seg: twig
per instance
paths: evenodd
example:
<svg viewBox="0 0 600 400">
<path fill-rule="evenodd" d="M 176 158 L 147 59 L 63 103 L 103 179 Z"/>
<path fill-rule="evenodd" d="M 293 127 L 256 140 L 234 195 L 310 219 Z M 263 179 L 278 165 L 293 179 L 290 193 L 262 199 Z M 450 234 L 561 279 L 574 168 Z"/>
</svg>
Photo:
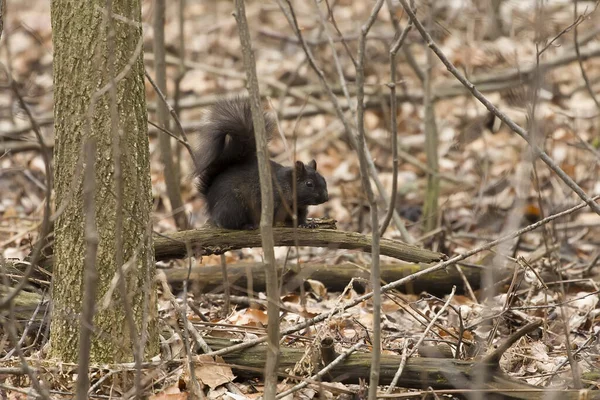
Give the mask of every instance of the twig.
<svg viewBox="0 0 600 400">
<path fill-rule="evenodd" d="M 391 47 L 389 52 L 390 58 L 390 81 L 388 84 L 390 91 L 390 125 L 392 152 L 393 166 L 392 186 L 390 199 L 386 216 L 380 227 L 380 235 L 383 236 L 393 216 L 396 206 L 397 186 L 399 162 L 398 158 L 397 121 L 397 115 L 398 111 L 397 107 L 396 88 L 396 77 L 397 73 L 396 56 L 398 51 L 402 46 L 412 27 L 412 21 L 409 21 L 406 27 L 394 42 Z M 392 1 L 388 0 L 387 5 L 390 10 L 391 14 L 395 16 L 392 10 L 390 9 Z"/>
<path fill-rule="evenodd" d="M 536 305 L 528 306 L 513 307 L 512 310 L 528 310 L 543 309 L 561 307 L 580 300 L 590 296 L 594 296 L 600 294 L 600 290 L 596 290 L 586 294 L 569 300 L 565 300 L 555 304 Z M 560 281 L 555 284 L 564 283 Z"/>
<path fill-rule="evenodd" d="M 502 355 L 515 343 L 522 337 L 534 331 L 542 325 L 543 320 L 537 320 L 525 326 L 510 336 L 503 342 L 492 352 L 485 356 L 480 363 L 486 365 L 484 364 L 488 364 L 497 366 L 499 362 Z"/>
<path fill-rule="evenodd" d="M 150 120 L 148 120 L 148 124 L 154 127 L 159 131 L 164 133 L 168 135 L 174 139 L 186 148 L 189 152 L 193 153 L 192 149 L 189 146 L 189 144 L 170 131 L 171 130 L 166 129 Z"/>
<path fill-rule="evenodd" d="M 319 5 L 319 0 L 314 0 L 315 8 L 320 19 L 321 25 L 322 26 L 330 48 L 332 53 L 334 63 L 342 92 L 346 99 L 349 109 L 355 114 L 355 110 L 353 109 L 349 91 L 342 64 L 339 57 L 337 50 L 334 44 L 334 40 L 329 31 L 326 19 Z M 332 12 L 327 1 L 326 2 L 327 8 L 331 17 L 334 28 L 338 29 Z M 346 46 L 346 50 L 355 67 L 357 65 L 349 49 Z"/>
<path fill-rule="evenodd" d="M 577 28 L 578 24 L 574 24 L 573 36 L 574 42 L 574 48 L 577 55 L 577 59 L 580 70 L 585 83 L 585 87 L 596 105 L 596 106 L 600 111 L 600 101 L 596 95 L 592 87 L 589 79 L 586 72 L 581 59 L 581 55 L 580 46 L 578 40 L 578 30 Z M 599 2 L 597 0 L 595 5 L 594 10 L 589 13 L 584 17 L 584 15 L 578 17 L 578 0 L 574 0 L 574 17 L 577 22 L 580 18 L 583 21 L 585 18 L 595 11 L 598 6 Z"/>
<path fill-rule="evenodd" d="M 145 75 L 148 80 L 151 84 L 156 92 L 168 109 L 170 114 L 174 120 L 181 136 L 182 140 L 187 144 L 186 147 L 195 165 L 197 165 L 197 162 L 195 156 L 188 139 L 182 124 L 178 116 L 172 106 L 170 105 L 165 96 L 145 69 Z"/>
<path fill-rule="evenodd" d="M 306 380 L 283 392 L 277 395 L 275 399 L 280 399 L 292 394 L 309 385 L 310 381 L 317 381 L 319 380 L 335 367 L 340 364 L 348 357 L 364 344 L 362 342 L 358 342 L 348 349 L 341 354 L 330 363 L 322 369 L 316 374 L 313 375 Z"/>
<path fill-rule="evenodd" d="M 561 304 L 560 309 L 559 318 L 562 325 L 563 330 L 565 338 L 565 344 L 567 355 L 567 360 L 571 367 L 571 373 L 573 380 L 573 385 L 575 389 L 582 389 L 583 387 L 581 376 L 581 371 L 578 362 L 575 358 L 571 346 L 572 342 L 570 336 L 571 332 L 570 331 L 569 322 L 567 319 L 568 312 L 565 309 Z M 560 297 L 564 298 L 565 293 L 565 289 L 562 283 L 559 286 L 561 291 L 560 292 Z"/>
<path fill-rule="evenodd" d="M 296 37 L 290 36 L 283 33 L 266 28 L 258 29 L 258 33 L 266 37 L 291 43 L 299 44 L 300 40 Z M 333 38 L 334 42 L 343 42 L 358 41 L 359 37 L 359 34 L 348 34 L 342 36 Z M 381 34 L 379 35 L 372 35 L 369 39 L 369 41 L 380 41 L 385 42 L 393 38 L 393 36 L 388 34 Z M 328 43 L 328 40 L 319 38 L 315 39 L 307 38 L 306 43 L 311 46 L 321 46 Z"/>
<path fill-rule="evenodd" d="M 181 110 L 180 109 L 181 83 L 186 74 L 187 71 L 185 67 L 185 20 L 186 0 L 179 0 L 178 17 L 179 41 L 178 45 L 179 57 L 179 67 L 178 74 L 175 80 L 174 109 L 177 114 L 179 114 Z"/>
<path fill-rule="evenodd" d="M 224 315 L 227 316 L 230 310 L 230 287 L 231 285 L 229 281 L 227 267 L 226 258 L 224 254 L 220 256 L 223 284 L 224 292 L 223 290 L 224 304 Z"/>
<path fill-rule="evenodd" d="M 410 45 L 402 48 L 402 50 L 407 62 L 421 83 L 425 81 L 425 75 L 418 64 L 413 54 L 410 49 Z M 396 6 L 392 2 L 392 0 L 386 0 L 388 9 L 393 26 L 396 31 L 396 35 L 398 35 L 400 30 L 400 23 L 397 17 L 395 12 Z M 415 0 L 411 0 L 411 7 L 415 8 L 414 1 Z M 409 25 L 413 22 L 409 20 Z"/>
<path fill-rule="evenodd" d="M 427 184 L 423 208 L 423 228 L 425 232 L 431 232 L 438 226 L 439 210 L 438 199 L 439 201 L 440 183 L 439 176 L 436 176 L 439 171 L 439 164 L 438 155 L 439 142 L 438 131 L 435 116 L 435 112 L 432 88 L 433 55 L 431 49 L 425 49 L 427 62 L 423 81 L 425 118 L 424 124 L 425 134 L 425 145 L 426 161 L 428 168 L 437 174 L 427 176 Z M 434 2 L 429 2 L 430 10 L 427 19 L 428 28 L 431 29 L 433 22 Z"/>
<path fill-rule="evenodd" d="M 261 198 L 261 210 L 260 227 L 266 274 L 268 306 L 267 310 L 268 318 L 268 344 L 265 371 L 265 384 L 264 399 L 269 400 L 275 399 L 277 388 L 277 368 L 279 360 L 279 293 L 274 251 L 273 226 L 274 211 L 273 194 L 273 189 L 265 128 L 264 115 L 261 109 L 259 87 L 253 50 L 246 15 L 244 0 L 236 0 L 234 17 L 237 23 L 246 75 L 246 84 L 249 94 L 257 151 Z"/>
<path fill-rule="evenodd" d="M 173 152 L 169 136 L 159 134 L 158 138 L 160 150 L 160 156 L 163 166 L 163 174 L 167 193 L 173 214 L 174 220 L 176 225 L 179 230 L 184 230 L 190 227 L 181 196 L 179 175 L 173 159 Z M 156 87 L 160 88 L 162 93 L 167 93 L 166 63 L 165 60 L 166 54 L 164 33 L 166 5 L 166 0 L 154 0 L 154 6 L 153 25 L 154 67 L 156 75 Z M 164 98 L 162 102 L 157 102 L 156 116 L 158 121 L 158 124 L 168 130 L 169 128 L 169 115 L 166 107 L 167 101 Z"/>
<path fill-rule="evenodd" d="M 461 278 L 464 284 L 466 291 L 473 302 L 476 304 L 478 303 L 477 298 L 475 295 L 471 286 L 460 266 L 461 265 L 455 264 L 457 265 L 454 265 L 456 270 Z"/>
<path fill-rule="evenodd" d="M 406 338 L 403 345 L 402 356 L 398 369 L 395 374 L 391 382 L 386 391 L 386 394 L 391 394 L 398 382 L 402 374 L 405 365 L 408 358 L 408 347 L 410 344 L 410 339 Z"/>
<path fill-rule="evenodd" d="M 562 36 L 567 33 L 572 29 L 577 27 L 581 23 L 582 23 L 587 15 L 580 15 L 579 17 L 575 11 L 575 20 L 569 25 L 563 29 L 556 35 L 542 48 L 537 52 L 538 56 L 545 52 L 557 40 Z M 575 10 L 578 9 L 575 4 Z"/>
<path fill-rule="evenodd" d="M 197 346 L 201 350 L 205 353 L 210 353 L 211 349 L 193 325 L 189 320 L 177 302 L 167 282 L 166 275 L 162 272 L 157 272 L 156 280 L 161 284 L 161 286 L 163 293 L 177 313 L 183 325 L 189 330 L 192 335 Z"/>
<path fill-rule="evenodd" d="M 378 0 L 374 6 L 367 21 L 361 28 L 361 36 L 359 40 L 358 59 L 356 66 L 357 104 L 357 116 L 358 144 L 357 148 L 363 189 L 365 190 L 370 207 L 372 232 L 372 249 L 371 282 L 373 312 L 372 360 L 371 364 L 368 396 L 369 400 L 376 400 L 379 380 L 381 353 L 381 331 L 380 327 L 381 319 L 380 243 L 378 207 L 369 177 L 366 154 L 368 150 L 366 145 L 364 119 L 364 96 L 365 74 L 364 70 L 366 39 L 369 31 L 374 23 L 383 4 L 383 0 Z M 390 202 L 390 208 L 396 208 Z"/>
<path fill-rule="evenodd" d="M 541 385 L 545 379 L 546 380 L 549 377 L 553 377 L 566 365 L 571 361 L 567 358 L 557 366 L 556 366 L 550 374 L 549 373 L 547 377 L 544 377 L 537 382 L 536 381 L 536 386 Z M 596 336 L 594 335 L 590 335 L 590 337 L 575 351 L 572 354 L 573 357 L 580 353 L 582 351 L 591 343 L 596 340 Z"/>
<path fill-rule="evenodd" d="M 184 329 L 184 348 L 187 367 L 189 368 L 192 384 L 191 392 L 196 392 L 200 387 L 199 383 L 195 374 L 191 352 L 192 348 L 189 344 L 189 336 L 192 335 L 197 346 L 200 349 L 205 353 L 211 352 L 211 349 L 189 320 L 184 310 L 179 306 L 168 285 L 165 274 L 160 270 L 156 275 L 155 279 L 160 283 L 164 294 L 167 298 L 181 320 Z M 184 297 L 184 308 L 187 304 L 187 301 Z"/>
<path fill-rule="evenodd" d="M 421 334 L 419 339 L 413 347 L 413 349 L 409 352 L 408 357 L 411 357 L 414 353 L 418 351 L 419 348 L 423 342 L 425 338 L 438 319 L 445 311 L 448 307 L 454 296 L 456 290 L 456 286 L 453 286 L 451 293 L 448 296 L 448 298 L 444 304 L 431 320 L 422 334 Z"/>
<path fill-rule="evenodd" d="M 335 19 L 332 7 L 330 5 L 328 0 L 324 0 L 327 7 L 329 18 L 331 22 L 339 36 L 348 56 L 352 62 L 356 69 L 357 66 L 357 62 L 354 57 L 348 45 L 348 44 L 339 28 Z M 328 34 L 328 41 L 333 50 L 333 38 Z M 322 22 L 323 26 L 325 26 L 324 20 L 322 15 L 320 15 Z M 358 37 L 359 43 L 363 36 L 361 33 Z M 319 10 L 319 14 L 321 14 L 320 10 L 318 7 L 318 2 L 315 1 L 315 4 Z M 337 54 L 335 57 L 337 58 Z M 336 52 L 333 53 L 336 54 Z"/>
</svg>

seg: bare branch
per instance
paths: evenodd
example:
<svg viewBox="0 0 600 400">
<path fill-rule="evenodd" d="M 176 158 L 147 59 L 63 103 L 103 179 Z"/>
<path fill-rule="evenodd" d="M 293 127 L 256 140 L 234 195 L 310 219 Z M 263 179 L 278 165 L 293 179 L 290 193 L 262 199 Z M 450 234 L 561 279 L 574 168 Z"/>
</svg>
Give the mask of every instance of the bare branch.
<svg viewBox="0 0 600 400">
<path fill-rule="evenodd" d="M 268 346 L 265 369 L 265 386 L 264 399 L 269 400 L 275 400 L 277 388 L 277 377 L 276 373 L 279 359 L 279 294 L 277 272 L 275 261 L 273 233 L 273 214 L 274 210 L 273 189 L 265 128 L 264 115 L 260 106 L 260 95 L 254 55 L 246 15 L 244 0 L 235 0 L 235 18 L 237 23 L 246 74 L 246 84 L 249 94 L 254 130 L 259 171 L 261 199 L 261 212 L 260 227 L 265 266 L 267 272 L 268 324 Z"/>
</svg>

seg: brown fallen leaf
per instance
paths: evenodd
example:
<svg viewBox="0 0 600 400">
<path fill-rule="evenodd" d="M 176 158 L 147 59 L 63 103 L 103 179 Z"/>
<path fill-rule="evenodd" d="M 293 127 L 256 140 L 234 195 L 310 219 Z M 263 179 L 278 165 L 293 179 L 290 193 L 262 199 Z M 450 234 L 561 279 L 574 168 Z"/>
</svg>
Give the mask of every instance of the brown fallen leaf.
<svg viewBox="0 0 600 400">
<path fill-rule="evenodd" d="M 225 364 L 223 359 L 219 356 L 215 358 L 205 355 L 200 355 L 195 358 L 198 363 L 195 369 L 195 376 L 204 384 L 213 389 L 230 382 L 236 378 L 235 377 L 230 367 Z"/>
</svg>

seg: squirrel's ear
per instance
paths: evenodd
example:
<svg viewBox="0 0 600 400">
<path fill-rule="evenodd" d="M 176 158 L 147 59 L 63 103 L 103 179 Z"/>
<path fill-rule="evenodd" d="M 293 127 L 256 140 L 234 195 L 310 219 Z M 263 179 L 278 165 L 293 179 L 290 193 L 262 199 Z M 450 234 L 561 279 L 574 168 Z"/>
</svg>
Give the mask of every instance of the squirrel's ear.
<svg viewBox="0 0 600 400">
<path fill-rule="evenodd" d="M 306 172 L 306 169 L 304 163 L 301 161 L 296 161 L 295 165 L 296 175 L 297 179 L 302 177 L 305 176 Z"/>
<path fill-rule="evenodd" d="M 311 160 L 308 164 L 309 167 L 315 170 L 317 169 L 317 165 L 315 160 L 313 160 L 315 159 Z"/>
</svg>

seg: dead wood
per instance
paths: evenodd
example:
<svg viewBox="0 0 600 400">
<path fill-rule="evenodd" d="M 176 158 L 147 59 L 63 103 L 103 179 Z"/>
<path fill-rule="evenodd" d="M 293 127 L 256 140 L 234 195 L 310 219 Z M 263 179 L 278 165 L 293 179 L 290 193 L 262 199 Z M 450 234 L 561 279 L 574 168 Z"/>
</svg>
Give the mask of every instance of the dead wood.
<svg viewBox="0 0 600 400">
<path fill-rule="evenodd" d="M 21 290 L 12 301 L 13 309 L 12 317 L 19 322 L 24 322 L 30 320 L 37 322 L 41 321 L 46 315 L 47 304 L 49 299 L 34 291 Z M 0 284 L 0 297 L 6 296 L 14 288 Z M 8 312 L 0 313 L 0 322 L 8 320 L 10 316 Z"/>
<path fill-rule="evenodd" d="M 479 388 L 507 399 L 545 399 L 550 393 L 543 388 L 526 384 L 516 380 L 504 373 L 496 363 L 476 362 L 448 359 L 416 357 L 418 358 L 408 358 L 397 386 L 408 388 L 425 389 L 430 387 L 437 390 L 452 389 L 473 390 L 477 389 L 476 382 L 482 378 L 484 372 L 485 384 Z M 232 366 L 237 377 L 246 379 L 261 378 L 264 366 L 266 345 L 259 345 L 244 350 L 236 351 L 223 355 L 224 361 Z M 355 352 L 339 365 L 334 367 L 326 377 L 329 380 L 345 383 L 358 383 L 360 378 L 365 379 L 369 373 L 372 354 Z M 306 347 L 281 348 L 279 372 L 283 377 L 299 362 L 306 351 Z M 401 362 L 401 355 L 381 354 L 381 362 L 380 385 L 389 385 Z M 205 336 L 205 341 L 215 351 L 236 344 L 236 342 L 220 338 Z M 560 394 L 560 399 L 580 399 L 581 391 L 563 390 Z M 586 398 L 600 398 L 588 391 Z M 522 332 L 531 331 L 531 327 L 527 326 Z M 540 323 L 532 323 L 537 327 Z"/>
<path fill-rule="evenodd" d="M 259 230 L 227 230 L 206 226 L 199 229 L 154 235 L 155 257 L 157 261 L 180 259 L 190 256 L 198 256 L 222 254 L 228 251 L 262 246 Z M 371 236 L 352 232 L 336 231 L 335 219 L 312 219 L 311 221 L 320 229 L 292 228 L 274 228 L 275 246 L 301 246 L 324 247 L 332 249 L 345 249 L 371 252 Z M 405 262 L 424 263 L 432 263 L 448 259 L 446 255 L 428 250 L 399 241 L 381 238 L 381 255 L 389 256 Z M 41 263 L 46 269 L 51 270 L 53 249 L 53 238 L 51 234 L 43 251 L 44 257 Z"/>
<path fill-rule="evenodd" d="M 329 291 L 342 291 L 353 278 L 357 278 L 357 284 L 367 287 L 370 271 L 354 263 L 347 262 L 335 265 L 319 264 L 287 265 L 283 279 L 282 293 L 293 292 L 307 279 L 313 279 L 322 282 Z M 436 271 L 423 276 L 399 289 L 403 293 L 417 293 L 426 292 L 438 296 L 444 296 L 455 285 L 459 293 L 464 292 L 464 282 L 454 267 L 444 270 Z M 253 290 L 257 292 L 264 291 L 265 287 L 264 268 L 262 264 L 245 262 L 227 265 L 231 288 L 244 292 L 247 290 L 247 272 L 251 272 L 253 283 Z M 195 293 L 222 292 L 223 278 L 220 264 L 207 266 L 193 266 L 189 272 L 189 281 Z M 385 283 L 397 280 L 428 267 L 427 265 L 396 263 L 383 263 L 381 267 L 381 278 Z M 16 319 L 29 319 L 42 298 L 38 292 L 21 291 L 15 300 Z M 162 270 L 176 292 L 188 277 L 188 268 L 169 268 Z M 463 273 L 474 291 L 480 288 L 482 269 L 473 267 L 463 267 Z M 10 268 L 8 272 L 16 276 L 21 276 L 23 265 L 7 263 Z M 47 287 L 49 278 L 41 282 L 42 274 L 36 274 L 30 282 Z M 494 282 L 500 281 L 511 272 L 500 274 L 494 273 Z M 0 284 L 0 295 L 7 293 L 6 287 Z M 36 320 L 44 314 L 45 305 L 43 304 Z M 283 274 L 283 267 L 279 266 L 279 273 Z"/>
<path fill-rule="evenodd" d="M 319 264 L 286 265 L 283 280 L 282 293 L 295 291 L 306 279 L 313 279 L 322 282 L 329 291 L 342 291 L 353 278 L 358 278 L 358 284 L 364 287 L 368 282 L 370 274 L 368 267 L 362 267 L 354 263 L 345 262 L 337 265 Z M 221 292 L 223 285 L 223 277 L 220 265 L 208 265 L 189 268 L 171 268 L 163 270 L 167 277 L 168 281 L 176 291 L 188 277 L 195 293 Z M 445 270 L 436 271 L 423 276 L 399 289 L 402 293 L 413 293 L 417 294 L 425 291 L 436 296 L 442 296 L 450 292 L 453 286 L 457 286 L 457 292 L 464 293 L 464 283 L 461 277 L 454 267 L 450 267 Z M 265 291 L 265 278 L 263 265 L 259 263 L 237 263 L 227 265 L 230 286 L 245 292 L 248 282 L 247 270 L 251 273 L 254 291 Z M 426 268 L 430 265 L 420 265 L 400 263 L 383 263 L 381 267 L 381 279 L 385 282 L 392 282 Z M 480 288 L 483 268 L 463 267 L 463 272 L 472 289 L 476 290 Z M 494 272 L 494 283 L 499 281 L 510 274 L 508 271 L 502 274 Z M 284 273 L 284 267 L 279 265 L 279 274 Z"/>
<path fill-rule="evenodd" d="M 179 232 L 154 237 L 156 260 L 165 260 L 183 258 L 191 255 L 195 256 L 217 254 L 221 254 L 227 251 L 251 247 L 261 247 L 260 231 L 256 230 L 252 231 L 237 231 L 205 227 L 200 229 Z M 332 249 L 347 249 L 371 252 L 371 237 L 353 232 L 345 232 L 328 229 L 312 229 L 274 228 L 273 232 L 276 246 L 301 246 L 324 247 Z M 389 256 L 403 261 L 419 263 L 431 263 L 447 259 L 446 255 L 424 249 L 398 241 L 387 239 L 381 239 L 381 255 Z"/>
</svg>

